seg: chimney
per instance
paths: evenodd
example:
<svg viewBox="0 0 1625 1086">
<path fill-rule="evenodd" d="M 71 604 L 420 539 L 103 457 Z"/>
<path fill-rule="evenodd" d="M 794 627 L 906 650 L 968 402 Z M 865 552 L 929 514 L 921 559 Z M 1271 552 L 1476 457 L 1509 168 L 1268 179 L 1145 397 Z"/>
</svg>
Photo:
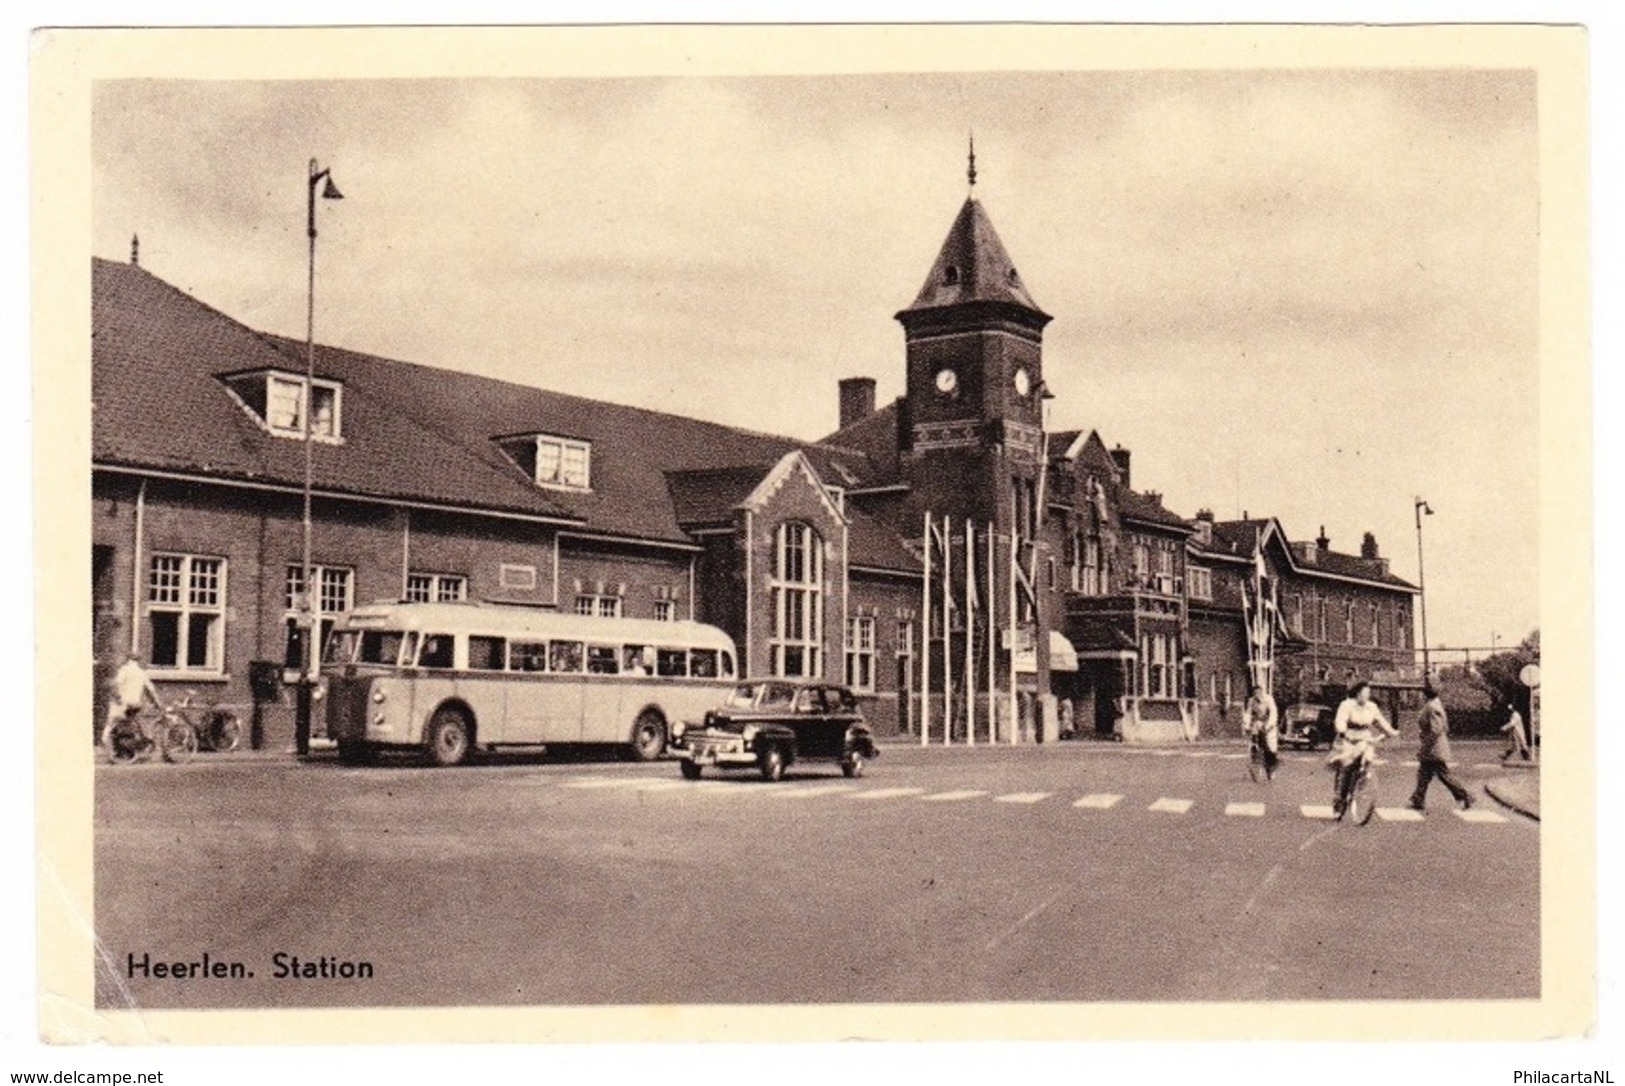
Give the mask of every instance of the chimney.
<svg viewBox="0 0 1625 1086">
<path fill-rule="evenodd" d="M 1210 509 L 1203 508 L 1199 510 L 1196 515 L 1196 520 L 1200 521 L 1204 521 L 1210 524 L 1214 523 L 1215 519 L 1215 513 Z"/>
<path fill-rule="evenodd" d="M 1121 484 L 1126 488 L 1131 488 L 1130 461 L 1132 452 L 1119 444 L 1110 451 L 1110 455 L 1119 472 Z"/>
<path fill-rule="evenodd" d="M 1203 508 L 1198 511 L 1195 518 L 1195 527 L 1197 537 L 1204 546 L 1211 546 L 1213 537 L 1212 535 L 1215 518 L 1212 510 Z"/>
<path fill-rule="evenodd" d="M 839 428 L 844 429 L 874 413 L 875 409 L 876 382 L 873 378 L 863 377 L 844 378 L 838 382 L 839 392 Z"/>
<path fill-rule="evenodd" d="M 1361 557 L 1369 561 L 1379 560 L 1380 556 L 1377 542 L 1373 533 L 1368 531 L 1364 533 L 1361 549 Z"/>
<path fill-rule="evenodd" d="M 1320 528 L 1320 533 L 1315 540 L 1318 550 L 1323 553 L 1329 551 L 1330 541 L 1325 529 L 1324 524 Z"/>
</svg>

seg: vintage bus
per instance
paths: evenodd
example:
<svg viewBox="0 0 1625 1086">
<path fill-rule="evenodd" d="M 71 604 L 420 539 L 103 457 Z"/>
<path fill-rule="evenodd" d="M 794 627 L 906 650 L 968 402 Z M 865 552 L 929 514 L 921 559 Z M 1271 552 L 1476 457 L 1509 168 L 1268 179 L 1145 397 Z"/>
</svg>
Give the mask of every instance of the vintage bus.
<svg viewBox="0 0 1625 1086">
<path fill-rule="evenodd" d="M 697 721 L 723 700 L 736 681 L 734 642 L 718 628 L 699 623 L 593 617 L 485 603 L 387 603 L 355 608 L 336 626 L 325 647 L 322 671 L 327 730 L 345 763 L 362 763 L 382 749 L 418 750 L 436 765 L 458 764 L 470 750 L 555 744 L 621 744 L 639 759 L 653 759 L 664 750 L 674 723 Z"/>
</svg>

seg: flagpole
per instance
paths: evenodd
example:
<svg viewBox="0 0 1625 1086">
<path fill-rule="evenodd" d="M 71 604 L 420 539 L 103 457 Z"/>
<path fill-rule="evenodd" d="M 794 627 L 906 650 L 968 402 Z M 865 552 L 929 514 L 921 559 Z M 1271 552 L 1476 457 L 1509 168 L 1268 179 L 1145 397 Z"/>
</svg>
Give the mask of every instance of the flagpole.
<svg viewBox="0 0 1625 1086">
<path fill-rule="evenodd" d="M 924 514 L 924 569 L 922 585 L 922 633 L 921 640 L 920 737 L 922 746 L 928 745 L 929 729 L 929 705 L 931 634 L 932 518 L 928 509 Z"/>
<path fill-rule="evenodd" d="M 1009 682 L 1007 694 L 1009 745 L 1017 745 L 1019 733 L 1017 684 L 1016 673 L 1017 637 L 1017 546 L 1018 536 L 1014 516 L 1012 516 L 1012 530 L 1009 541 L 1008 598 Z M 1014 511 L 1014 497 L 1012 493 L 1012 508 Z"/>
<path fill-rule="evenodd" d="M 987 711 L 989 727 L 988 743 L 992 745 L 997 743 L 996 664 L 996 598 L 995 525 L 991 521 L 987 525 L 987 543 L 985 568 L 988 574 L 986 613 L 987 686 Z"/>
<path fill-rule="evenodd" d="M 965 704 L 967 732 L 967 746 L 975 746 L 975 705 L 976 701 L 975 680 L 974 638 L 976 612 L 974 594 L 975 585 L 973 521 L 967 517 L 965 521 L 965 576 L 966 584 L 965 597 L 966 603 L 965 626 Z"/>
<path fill-rule="evenodd" d="M 951 745 L 952 718 L 953 712 L 951 690 L 953 672 L 950 610 L 952 606 L 951 566 L 952 562 L 951 531 L 951 516 L 945 515 L 942 521 L 943 560 L 942 565 L 942 591 L 944 602 L 944 613 L 942 627 L 944 702 L 944 716 L 943 739 L 944 746 Z"/>
</svg>

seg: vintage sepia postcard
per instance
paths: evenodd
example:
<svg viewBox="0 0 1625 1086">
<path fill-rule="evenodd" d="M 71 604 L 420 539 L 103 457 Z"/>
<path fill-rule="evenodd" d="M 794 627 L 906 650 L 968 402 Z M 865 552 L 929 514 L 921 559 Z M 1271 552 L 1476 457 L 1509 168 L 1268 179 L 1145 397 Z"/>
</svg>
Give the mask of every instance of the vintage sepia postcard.
<svg viewBox="0 0 1625 1086">
<path fill-rule="evenodd" d="M 1573 27 L 962 26 L 39 31 L 32 54 L 36 326 L 40 1035 L 64 1043 L 921 1039 L 1514 1038 L 1580 1035 L 1595 1013 L 1585 33 Z"/>
</svg>

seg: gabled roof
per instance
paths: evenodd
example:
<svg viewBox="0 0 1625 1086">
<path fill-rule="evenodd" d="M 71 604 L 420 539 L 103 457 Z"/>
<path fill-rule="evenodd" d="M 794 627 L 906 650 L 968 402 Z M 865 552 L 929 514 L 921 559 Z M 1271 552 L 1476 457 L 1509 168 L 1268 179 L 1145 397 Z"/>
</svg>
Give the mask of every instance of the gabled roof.
<svg viewBox="0 0 1625 1086">
<path fill-rule="evenodd" d="M 260 335 L 135 266 L 94 259 L 92 270 L 93 401 L 92 454 L 96 464 L 204 475 L 241 482 L 303 487 L 304 442 L 270 433 L 230 392 L 220 375 L 269 370 L 304 374 L 303 348 L 289 355 L 272 338 Z M 315 489 L 383 499 L 487 510 L 569 522 L 577 516 L 532 483 L 495 451 L 425 428 L 403 411 L 387 382 L 357 374 L 324 354 L 317 360 L 317 375 L 342 381 L 342 443 L 312 443 L 312 476 Z"/>
<path fill-rule="evenodd" d="M 1029 294 L 980 202 L 970 196 L 961 208 L 918 295 L 904 313 L 978 302 L 1001 303 L 1016 306 L 1048 319 Z"/>
<path fill-rule="evenodd" d="M 1252 558 L 1257 544 L 1261 541 L 1266 548 L 1274 541 L 1291 570 L 1300 576 L 1348 579 L 1414 593 L 1418 591 L 1415 585 L 1378 567 L 1375 563 L 1360 557 L 1317 548 L 1313 563 L 1302 560 L 1296 550 L 1306 544 L 1289 542 L 1284 530 L 1276 518 L 1254 519 L 1216 522 L 1213 527 L 1214 546 L 1210 550 Z M 1313 541 L 1306 546 L 1317 547 Z"/>
<path fill-rule="evenodd" d="M 883 486 L 899 482 L 901 473 L 898 448 L 899 400 L 885 406 L 821 439 L 812 450 L 829 449 L 833 453 L 837 452 L 861 454 L 869 472 L 861 483 L 849 485 L 853 490 L 865 486 Z M 848 485 L 836 478 L 825 480 L 838 485 Z"/>
</svg>

